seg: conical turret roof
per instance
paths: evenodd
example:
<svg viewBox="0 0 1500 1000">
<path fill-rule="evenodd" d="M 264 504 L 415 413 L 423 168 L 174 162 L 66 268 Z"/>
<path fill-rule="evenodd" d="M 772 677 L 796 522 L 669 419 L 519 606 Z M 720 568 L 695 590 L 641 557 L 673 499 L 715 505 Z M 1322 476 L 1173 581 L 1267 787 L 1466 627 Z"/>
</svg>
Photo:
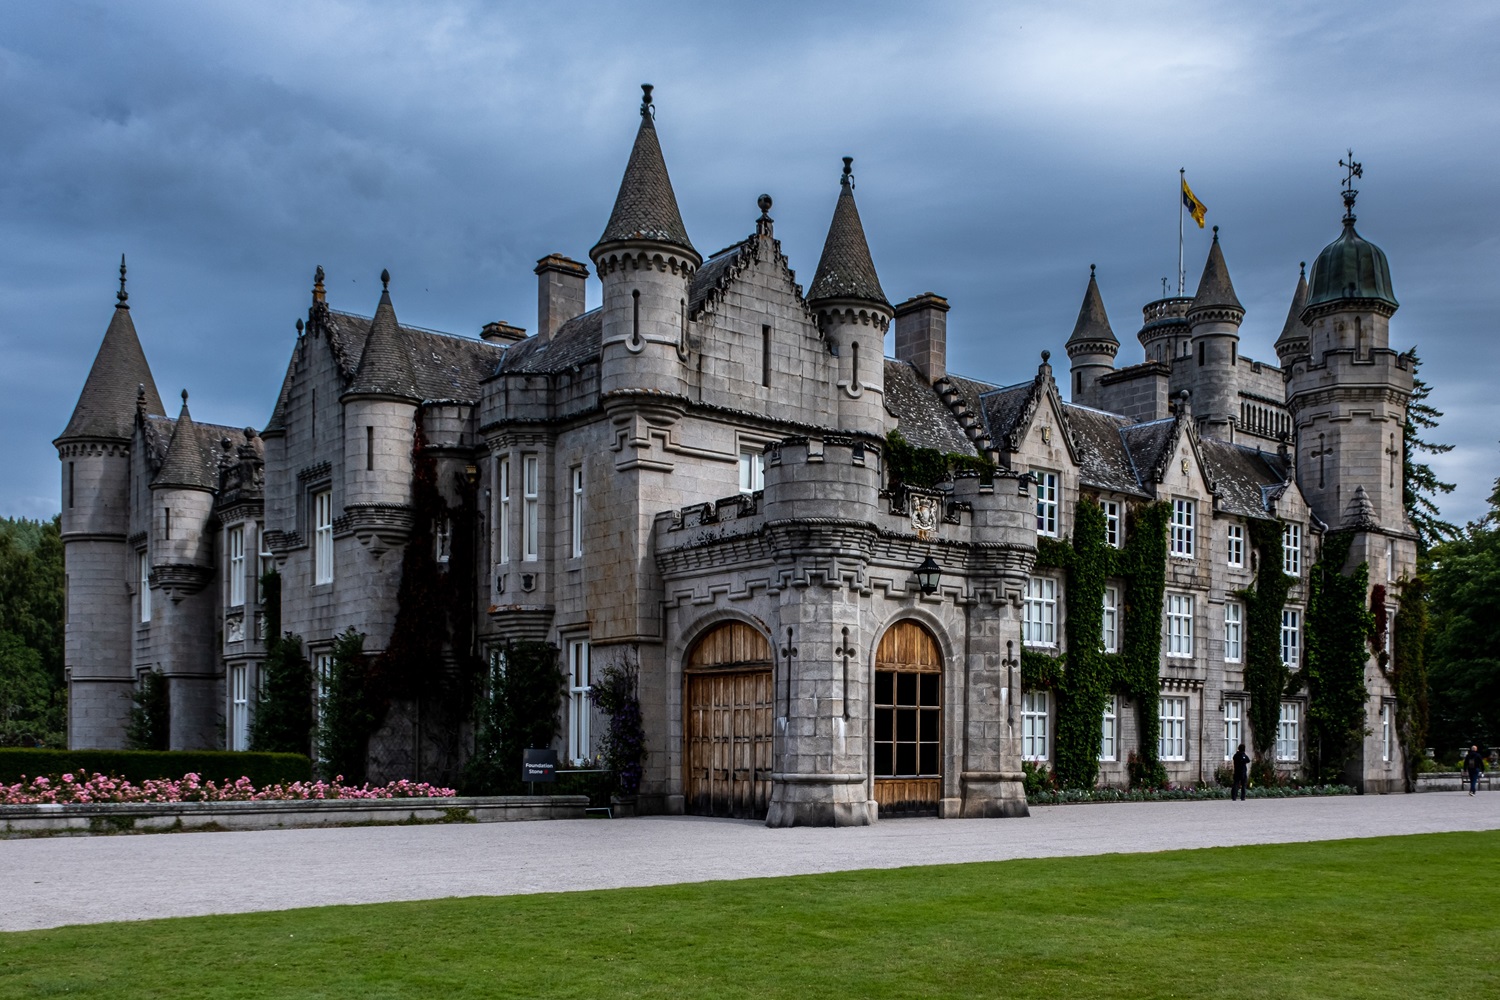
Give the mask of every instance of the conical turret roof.
<svg viewBox="0 0 1500 1000">
<path fill-rule="evenodd" d="M 1091 264 L 1089 281 L 1074 330 L 1065 346 L 1069 356 L 1086 352 L 1110 345 L 1117 351 L 1119 343 L 1110 325 L 1094 273 L 1094 268 Z"/>
<path fill-rule="evenodd" d="M 370 395 L 394 397 L 419 401 L 424 397 L 418 387 L 410 353 L 400 330 L 388 290 L 384 287 L 368 332 L 358 368 L 346 395 Z M 388 286 L 389 272 L 383 271 L 381 277 L 384 286 Z"/>
<path fill-rule="evenodd" d="M 701 264 L 701 257 L 691 243 L 683 223 L 655 128 L 650 85 L 643 85 L 644 97 L 641 110 L 641 121 L 609 221 L 593 251 L 609 244 L 641 241 L 667 244 L 685 250 Z"/>
<path fill-rule="evenodd" d="M 1309 287 L 1304 270 L 1299 273 L 1299 278 L 1283 329 L 1274 346 L 1278 355 L 1285 359 L 1289 354 L 1299 352 L 1306 347 L 1310 334 L 1308 327 L 1302 321 L 1301 316 L 1306 306 L 1309 294 Z"/>
<path fill-rule="evenodd" d="M 132 321 L 122 278 L 122 287 L 117 305 L 69 422 L 57 441 L 76 439 L 102 439 L 127 441 L 132 437 L 137 406 L 138 387 L 145 386 L 145 409 L 149 414 L 164 415 L 164 409 Z"/>
<path fill-rule="evenodd" d="M 1188 309 L 1189 313 L 1206 309 L 1231 309 L 1243 314 L 1244 310 L 1234 290 L 1218 239 L 1218 227 L 1214 226 L 1213 240 L 1194 300 Z"/>
<path fill-rule="evenodd" d="M 840 192 L 822 253 L 807 298 L 809 303 L 831 300 L 857 300 L 890 307 L 879 281 L 852 191 L 851 158 L 845 157 Z"/>
<path fill-rule="evenodd" d="M 154 488 L 187 488 L 213 491 L 217 489 L 217 478 L 208 466 L 198 431 L 188 409 L 188 395 L 185 389 L 182 394 L 182 407 L 160 469 L 150 485 Z"/>
</svg>

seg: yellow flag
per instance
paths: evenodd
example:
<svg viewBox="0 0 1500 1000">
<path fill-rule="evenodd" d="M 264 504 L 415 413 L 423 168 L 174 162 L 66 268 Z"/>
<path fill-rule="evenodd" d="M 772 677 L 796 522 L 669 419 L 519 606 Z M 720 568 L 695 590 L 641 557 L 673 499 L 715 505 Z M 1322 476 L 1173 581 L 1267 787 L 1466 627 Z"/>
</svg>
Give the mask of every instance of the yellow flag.
<svg viewBox="0 0 1500 1000">
<path fill-rule="evenodd" d="M 1206 207 L 1194 194 L 1183 177 L 1181 181 L 1182 197 L 1183 204 L 1200 229 L 1204 228 L 1205 222 Z"/>
</svg>

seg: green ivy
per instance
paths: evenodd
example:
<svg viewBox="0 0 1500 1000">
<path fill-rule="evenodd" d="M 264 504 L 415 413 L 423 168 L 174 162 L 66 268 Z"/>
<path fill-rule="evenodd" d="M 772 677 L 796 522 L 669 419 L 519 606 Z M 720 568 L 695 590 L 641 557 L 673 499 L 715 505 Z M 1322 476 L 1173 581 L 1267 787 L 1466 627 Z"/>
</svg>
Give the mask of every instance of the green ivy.
<svg viewBox="0 0 1500 1000">
<path fill-rule="evenodd" d="M 1166 773 L 1158 758 L 1159 722 L 1157 711 L 1160 669 L 1160 616 L 1165 586 L 1167 529 L 1170 505 L 1152 502 L 1131 508 L 1126 547 L 1117 550 L 1106 542 L 1106 522 L 1102 508 L 1090 498 L 1075 505 L 1072 543 L 1039 538 L 1037 568 L 1065 570 L 1066 654 L 1054 656 L 1031 650 L 1022 650 L 1022 682 L 1027 688 L 1052 690 L 1057 711 L 1053 744 L 1054 774 L 1064 788 L 1094 788 L 1102 739 L 1101 721 L 1107 698 L 1116 693 L 1125 695 L 1138 708 L 1140 741 L 1131 772 L 1132 785 L 1165 785 Z M 1108 579 L 1122 579 L 1123 640 L 1120 654 L 1103 653 L 1103 596 Z"/>
<path fill-rule="evenodd" d="M 540 641 L 507 642 L 501 657 L 492 670 L 488 697 L 481 699 L 476 745 L 462 773 L 465 794 L 519 794 L 525 791 L 520 775 L 524 749 L 549 747 L 560 732 L 560 708 L 566 684 L 557 647 Z"/>
<path fill-rule="evenodd" d="M 308 754 L 312 728 L 312 677 L 309 663 L 302 651 L 302 638 L 292 633 L 281 633 L 281 577 L 273 568 L 261 577 L 265 614 L 266 654 L 250 734 L 250 747 L 252 751 Z"/>
<path fill-rule="evenodd" d="M 336 638 L 331 651 L 331 666 L 321 703 L 321 718 L 317 733 L 318 767 L 325 780 L 341 776 L 348 784 L 362 784 L 366 779 L 369 739 L 375 728 L 376 717 L 371 704 L 366 680 L 368 661 L 363 649 L 364 635 L 350 628 Z"/>
<path fill-rule="evenodd" d="M 160 670 L 150 670 L 143 675 L 138 686 L 132 694 L 132 707 L 126 734 L 127 749 L 164 751 L 170 748 L 170 697 L 167 679 Z"/>
<path fill-rule="evenodd" d="M 1390 676 L 1396 696 L 1396 729 L 1402 752 L 1408 791 L 1414 791 L 1417 770 L 1424 758 L 1428 724 L 1427 679 L 1425 646 L 1428 624 L 1426 589 L 1423 577 L 1405 578 L 1399 586 L 1399 605 L 1394 619 L 1392 640 L 1393 652 Z"/>
<path fill-rule="evenodd" d="M 992 481 L 996 466 L 985 458 L 954 452 L 946 453 L 911 445 L 897 429 L 887 435 L 885 451 L 887 487 L 902 485 L 923 489 L 930 489 L 951 478 L 955 472 L 977 474 L 985 481 Z"/>
<path fill-rule="evenodd" d="M 1346 764 L 1355 756 L 1365 735 L 1367 641 L 1375 628 L 1375 618 L 1367 606 L 1368 566 L 1362 562 L 1348 576 L 1342 572 L 1354 539 L 1350 531 L 1326 534 L 1318 562 L 1312 567 L 1306 617 L 1304 662 L 1301 677 L 1308 692 L 1308 773 L 1314 783 L 1329 783 L 1340 779 Z"/>
<path fill-rule="evenodd" d="M 1289 673 L 1281 657 L 1280 640 L 1281 616 L 1293 579 L 1283 571 L 1282 524 L 1279 520 L 1251 520 L 1248 525 L 1251 544 L 1257 556 L 1255 587 L 1239 592 L 1246 608 L 1246 646 L 1245 685 L 1250 701 L 1248 710 L 1255 761 L 1254 783 L 1263 785 L 1275 778 L 1274 748 L 1282 696 L 1286 692 Z"/>
</svg>

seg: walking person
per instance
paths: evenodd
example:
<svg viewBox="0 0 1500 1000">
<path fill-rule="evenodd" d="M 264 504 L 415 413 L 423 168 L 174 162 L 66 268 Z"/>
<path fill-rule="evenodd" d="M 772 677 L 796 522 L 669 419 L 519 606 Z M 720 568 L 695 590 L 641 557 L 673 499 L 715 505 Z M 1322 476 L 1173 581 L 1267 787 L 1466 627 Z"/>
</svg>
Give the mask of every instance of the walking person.
<svg viewBox="0 0 1500 1000">
<path fill-rule="evenodd" d="M 1241 801 L 1245 800 L 1248 783 L 1248 769 L 1250 758 L 1246 752 L 1245 745 L 1241 743 L 1232 759 L 1233 765 L 1233 781 L 1231 789 L 1231 800 L 1236 799 L 1236 793 Z"/>
<path fill-rule="evenodd" d="M 1473 797 L 1476 793 L 1479 776 L 1484 769 L 1484 761 L 1477 744 L 1473 744 L 1463 760 L 1463 769 L 1469 784 L 1469 795 Z"/>
</svg>

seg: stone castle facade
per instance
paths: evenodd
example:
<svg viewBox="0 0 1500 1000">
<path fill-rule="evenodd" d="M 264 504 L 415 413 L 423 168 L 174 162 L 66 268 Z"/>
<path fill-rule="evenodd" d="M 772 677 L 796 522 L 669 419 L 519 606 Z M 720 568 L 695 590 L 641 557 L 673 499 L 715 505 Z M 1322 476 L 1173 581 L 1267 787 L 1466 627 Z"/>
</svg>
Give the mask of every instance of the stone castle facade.
<svg viewBox="0 0 1500 1000">
<path fill-rule="evenodd" d="M 1123 544 L 1139 504 L 1172 504 L 1165 607 L 1131 607 L 1117 587 L 1105 588 L 1105 650 L 1136 615 L 1161 623 L 1160 697 L 1137 704 L 1115 695 L 1101 720 L 1101 782 L 1121 785 L 1145 714 L 1160 719 L 1160 755 L 1173 782 L 1206 781 L 1248 735 L 1243 592 L 1255 579 L 1250 523 L 1281 520 L 1283 570 L 1293 578 L 1282 625 L 1283 658 L 1299 666 L 1309 567 L 1330 527 L 1355 531 L 1351 563 L 1368 562 L 1372 581 L 1397 581 L 1414 569 L 1416 541 L 1402 509 L 1401 446 L 1412 364 L 1390 348 L 1388 322 L 1396 307 L 1384 254 L 1346 225 L 1297 285 L 1273 365 L 1239 355 L 1240 305 L 1216 234 L 1196 294 L 1146 304 L 1139 336 L 1146 360 L 1126 368 L 1092 273 L 1071 338 L 1065 400 L 1048 358 L 1015 385 L 991 385 L 946 370 L 946 300 L 929 292 L 892 306 L 877 278 L 846 164 L 823 254 L 805 294 L 781 251 L 764 195 L 752 234 L 705 259 L 686 233 L 661 152 L 648 88 L 638 132 L 608 225 L 588 256 L 603 287 L 603 306 L 585 310 L 589 266 L 557 254 L 541 259 L 536 333 L 493 322 L 475 339 L 401 325 L 388 287 L 369 319 L 332 307 L 320 270 L 273 412 L 264 430 L 226 428 L 164 413 L 123 290 L 74 414 L 59 439 L 68 589 L 67 655 L 72 746 L 122 746 L 134 687 L 149 669 L 168 680 L 172 747 L 245 749 L 266 635 L 257 579 L 273 566 L 283 578 L 281 621 L 323 669 L 335 635 L 354 627 L 374 652 L 391 640 L 405 545 L 430 535 L 439 564 L 455 552 L 454 524 L 414 524 L 414 440 L 419 440 L 449 506 L 473 511 L 473 651 L 488 657 L 516 638 L 555 643 L 568 679 L 562 755 L 590 758 L 601 733 L 586 688 L 611 663 L 636 672 L 650 753 L 639 799 L 646 810 L 764 817 L 769 824 L 862 824 L 905 811 L 983 817 L 1025 814 L 1020 763 L 1052 754 L 1056 706 L 1021 681 L 1021 650 L 1065 651 L 1066 579 L 1037 565 L 1038 536 L 1070 538 L 1078 503 L 1102 503 L 1111 544 Z M 372 746 L 372 773 L 453 778 L 471 730 L 394 715 Z M 1399 790 L 1402 771 L 1390 685 L 1371 659 L 1366 742 L 1352 769 L 1367 790 Z M 923 489 L 896 482 L 887 465 L 891 431 L 916 447 L 992 461 L 998 470 Z M 1279 708 L 1277 764 L 1294 768 L 1305 755 L 1306 704 L 1289 697 Z"/>
</svg>

